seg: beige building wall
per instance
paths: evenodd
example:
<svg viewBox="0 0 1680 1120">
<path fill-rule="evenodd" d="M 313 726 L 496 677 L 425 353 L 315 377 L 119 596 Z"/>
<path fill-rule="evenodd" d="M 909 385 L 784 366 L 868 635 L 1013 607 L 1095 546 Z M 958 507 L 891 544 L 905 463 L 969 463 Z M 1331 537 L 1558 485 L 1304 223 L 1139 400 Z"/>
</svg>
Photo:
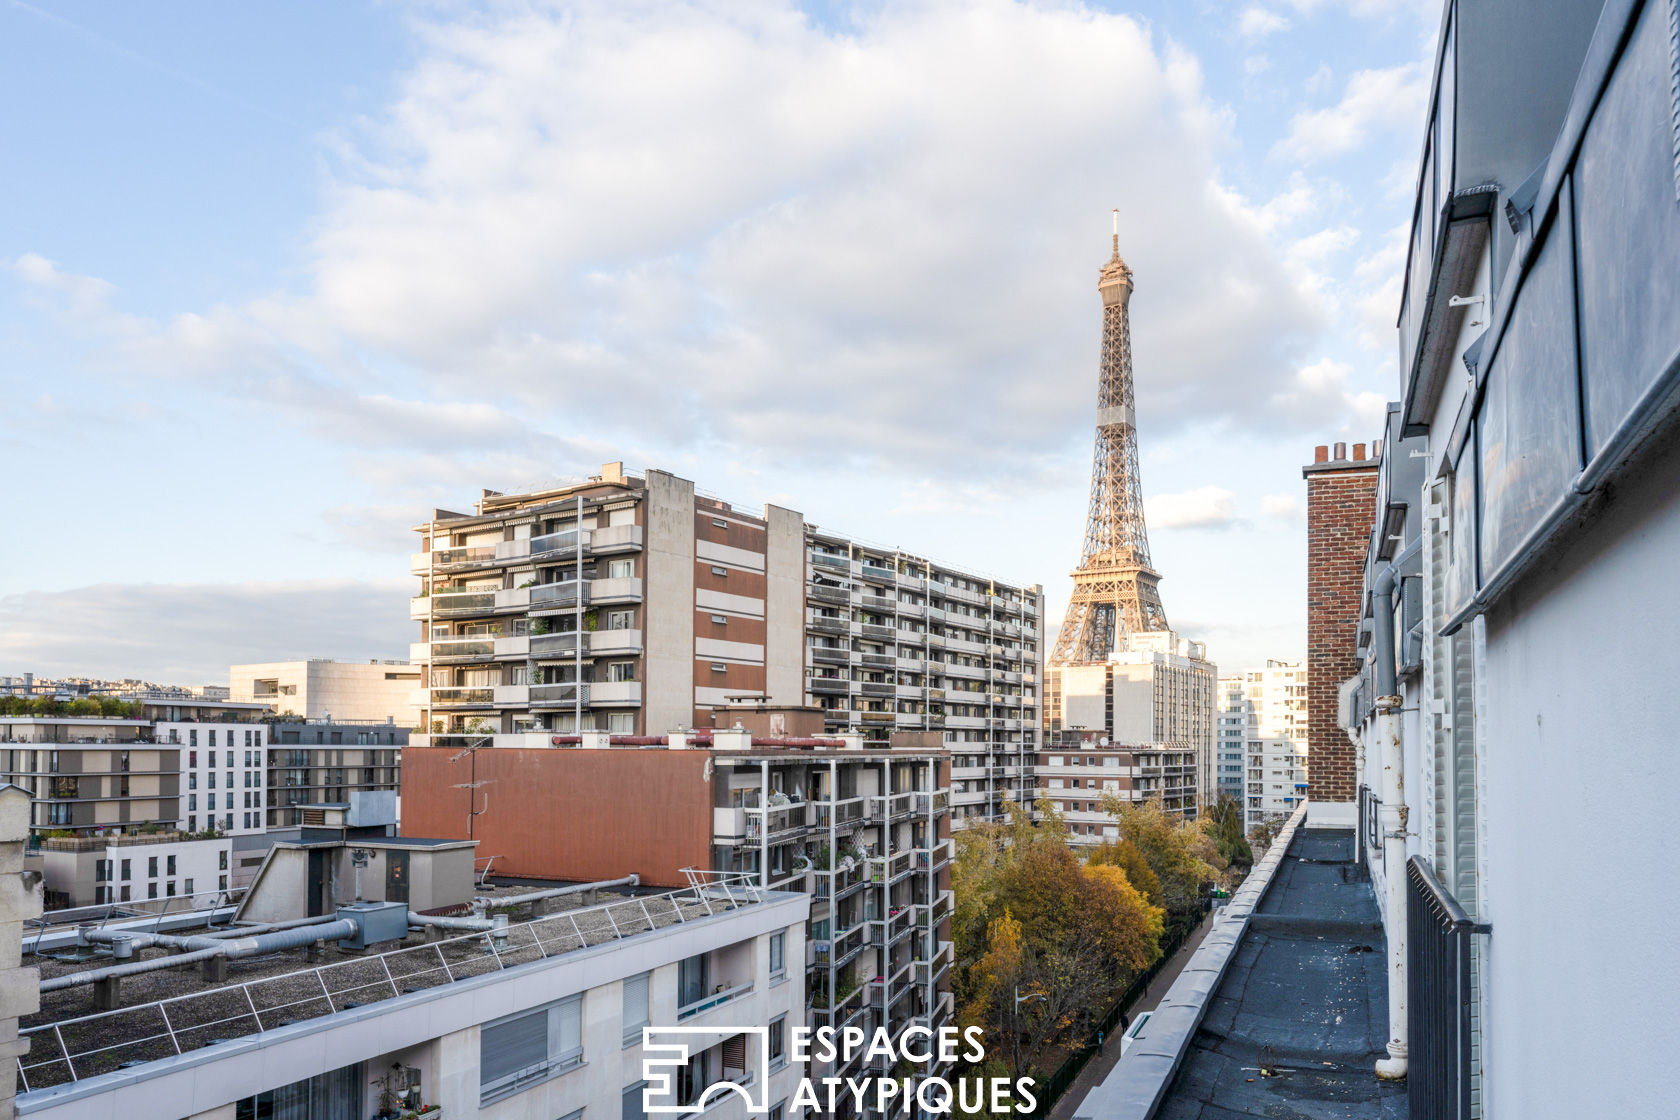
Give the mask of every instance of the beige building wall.
<svg viewBox="0 0 1680 1120">
<path fill-rule="evenodd" d="M 646 733 L 655 735 L 691 725 L 694 717 L 695 595 L 695 507 L 693 483 L 661 471 L 646 471 L 644 582 L 645 683 L 643 693 Z"/>
<path fill-rule="evenodd" d="M 801 513 L 767 504 L 765 514 L 768 525 L 766 567 L 766 639 L 764 655 L 766 671 L 766 692 L 771 703 L 796 705 L 804 703 L 806 578 L 805 522 Z"/>
<path fill-rule="evenodd" d="M 230 700 L 272 704 L 279 714 L 291 713 L 306 719 L 383 722 L 390 720 L 403 726 L 414 726 L 420 711 L 411 703 L 414 691 L 421 685 L 421 666 L 403 662 L 347 662 L 315 659 L 236 665 L 229 667 Z"/>
</svg>

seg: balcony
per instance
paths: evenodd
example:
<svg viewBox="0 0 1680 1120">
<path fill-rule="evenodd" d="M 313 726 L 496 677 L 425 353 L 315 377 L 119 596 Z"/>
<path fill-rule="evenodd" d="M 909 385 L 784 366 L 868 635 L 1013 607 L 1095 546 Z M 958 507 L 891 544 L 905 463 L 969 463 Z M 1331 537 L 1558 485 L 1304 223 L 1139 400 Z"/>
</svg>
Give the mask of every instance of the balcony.
<svg viewBox="0 0 1680 1120">
<path fill-rule="evenodd" d="M 497 706 L 526 706 L 529 702 L 529 686 L 521 684 L 517 685 L 501 685 L 493 686 L 493 703 Z"/>
<path fill-rule="evenodd" d="M 589 704 L 597 706 L 639 706 L 642 701 L 642 684 L 637 681 L 610 681 L 595 683 L 589 686 Z"/>
<path fill-rule="evenodd" d="M 623 628 L 599 630 L 588 635 L 589 639 L 588 650 L 594 656 L 634 654 L 639 653 L 643 650 L 643 632 L 638 629 Z"/>
<path fill-rule="evenodd" d="M 544 634 L 531 636 L 528 640 L 529 657 L 538 660 L 571 659 L 580 651 L 585 654 L 590 653 L 591 639 L 592 635 L 588 632 L 574 632 Z"/>
<path fill-rule="evenodd" d="M 868 623 L 862 623 L 861 628 L 861 636 L 878 641 L 896 641 L 898 632 L 895 627 Z"/>
<path fill-rule="evenodd" d="M 895 614 L 899 605 L 896 599 L 879 596 L 867 592 L 862 595 L 858 605 L 864 610 L 889 616 Z"/>
<path fill-rule="evenodd" d="M 876 566 L 865 563 L 861 565 L 861 577 L 868 582 L 889 587 L 894 586 L 896 579 L 896 574 L 890 569 Z"/>
<path fill-rule="evenodd" d="M 845 634 L 849 632 L 848 620 L 821 616 L 811 616 L 807 622 L 807 629 L 818 633 L 839 634 Z"/>
<path fill-rule="evenodd" d="M 630 524 L 608 526 L 594 530 L 586 543 L 590 551 L 597 555 L 638 551 L 643 545 L 643 526 Z"/>
<path fill-rule="evenodd" d="M 635 577 L 598 578 L 590 582 L 589 602 L 600 604 L 640 603 L 643 595 L 641 579 Z"/>
<path fill-rule="evenodd" d="M 821 586 L 810 586 L 807 590 L 807 598 L 813 601 L 836 606 L 847 606 L 849 602 L 848 592 L 844 588 Z"/>
<path fill-rule="evenodd" d="M 843 648 L 823 647 L 810 647 L 809 651 L 810 659 L 814 662 L 826 664 L 836 664 L 845 665 L 851 662 L 853 655 L 851 651 Z"/>
<path fill-rule="evenodd" d="M 817 552 L 812 552 L 809 557 L 813 565 L 833 570 L 849 571 L 850 563 L 848 557 Z"/>
<path fill-rule="evenodd" d="M 849 694 L 853 682 L 844 678 L 812 677 L 807 679 L 807 690 L 813 693 L 830 694 Z"/>
<path fill-rule="evenodd" d="M 553 583 L 543 584 L 523 589 L 530 612 L 534 615 L 552 614 L 562 610 L 577 610 L 580 606 L 587 607 L 590 600 L 587 583 L 583 585 L 581 605 L 578 598 L 580 585 L 575 578 Z"/>
<path fill-rule="evenodd" d="M 730 987 L 678 1008 L 677 1017 L 679 1021 L 685 1020 L 715 1009 L 751 993 L 754 989 L 754 985 L 750 980 Z"/>
<path fill-rule="evenodd" d="M 576 555 L 579 536 L 577 529 L 571 529 L 531 538 L 529 542 L 529 555 L 532 559 L 548 562 L 560 557 Z M 590 534 L 586 530 L 582 536 L 585 548 L 588 548 Z"/>
<path fill-rule="evenodd" d="M 591 685 L 586 683 L 581 686 L 571 682 L 546 684 L 534 684 L 529 686 L 528 701 L 532 708 L 551 707 L 571 707 L 578 703 L 587 706 L 590 702 Z"/>
<path fill-rule="evenodd" d="M 430 690 L 430 706 L 437 708 L 487 707 L 494 702 L 494 686 L 462 686 L 460 687 L 435 687 Z"/>
</svg>

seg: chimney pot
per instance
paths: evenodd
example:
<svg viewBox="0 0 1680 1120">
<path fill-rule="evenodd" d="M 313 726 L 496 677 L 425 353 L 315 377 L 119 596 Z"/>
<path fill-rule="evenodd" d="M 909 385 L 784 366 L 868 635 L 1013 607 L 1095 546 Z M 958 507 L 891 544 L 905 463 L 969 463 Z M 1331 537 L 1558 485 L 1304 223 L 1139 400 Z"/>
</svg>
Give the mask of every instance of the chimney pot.
<svg viewBox="0 0 1680 1120">
<path fill-rule="evenodd" d="M 1380 459 L 1383 442 L 1381 439 L 1372 441 L 1371 448 L 1371 457 L 1374 459 Z"/>
<path fill-rule="evenodd" d="M 1355 443 L 1353 446 L 1353 459 L 1356 461 L 1363 461 L 1366 457 L 1366 445 L 1363 443 Z"/>
<path fill-rule="evenodd" d="M 1323 463 L 1328 461 L 1329 453 L 1329 449 L 1327 445 L 1317 445 L 1314 450 L 1314 463 Z"/>
<path fill-rule="evenodd" d="M 1337 442 L 1334 446 L 1334 460 L 1339 462 L 1347 459 L 1347 446 L 1345 442 Z"/>
</svg>

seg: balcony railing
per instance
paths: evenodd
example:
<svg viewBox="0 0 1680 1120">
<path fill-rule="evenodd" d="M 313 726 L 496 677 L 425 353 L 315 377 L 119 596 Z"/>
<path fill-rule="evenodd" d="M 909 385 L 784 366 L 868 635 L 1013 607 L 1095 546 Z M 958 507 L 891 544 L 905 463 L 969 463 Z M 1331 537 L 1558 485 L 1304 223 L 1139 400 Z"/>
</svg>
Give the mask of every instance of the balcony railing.
<svg viewBox="0 0 1680 1120">
<path fill-rule="evenodd" d="M 431 704 L 435 707 L 444 707 L 463 706 L 492 703 L 494 696 L 494 689 L 490 686 L 482 687 L 435 687 L 430 690 Z"/>
<path fill-rule="evenodd" d="M 1473 921 L 1451 895 L 1444 890 L 1425 862 L 1415 855 L 1407 861 L 1407 1017 L 1410 1051 L 1408 1082 L 1409 1116 L 1416 1120 L 1470 1120 L 1474 1074 L 1472 1015 L 1475 999 L 1472 968 L 1475 935 L 1490 932 L 1490 927 Z"/>
<path fill-rule="evenodd" d="M 565 682 L 564 683 L 536 684 L 529 686 L 529 703 L 534 706 L 567 705 L 580 702 L 586 705 L 590 702 L 590 685 L 586 683 L 580 687 L 577 683 Z"/>
<path fill-rule="evenodd" d="M 532 658 L 541 659 L 573 655 L 579 651 L 579 646 L 581 641 L 581 652 L 587 654 L 590 649 L 591 634 L 587 632 L 572 632 L 542 634 L 530 636 L 529 654 Z"/>
<path fill-rule="evenodd" d="M 752 992 L 754 988 L 753 982 L 747 981 L 708 995 L 701 999 L 679 1007 L 677 1017 L 681 1021 L 714 1009 Z"/>
</svg>

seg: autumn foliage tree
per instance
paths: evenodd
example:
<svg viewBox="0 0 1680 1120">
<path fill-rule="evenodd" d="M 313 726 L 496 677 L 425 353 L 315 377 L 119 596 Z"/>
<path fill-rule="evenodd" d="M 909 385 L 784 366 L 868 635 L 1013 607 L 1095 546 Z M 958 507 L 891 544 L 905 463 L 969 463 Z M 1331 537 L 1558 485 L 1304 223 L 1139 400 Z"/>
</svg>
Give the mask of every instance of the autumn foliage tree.
<svg viewBox="0 0 1680 1120">
<path fill-rule="evenodd" d="M 953 932 L 957 953 L 955 982 L 962 1025 L 979 1025 L 987 1031 L 988 1053 L 1019 1075 L 1036 1066 L 1047 1052 L 1060 1043 L 1082 1043 L 1096 1017 L 1129 982 L 1157 959 L 1164 914 L 1118 864 L 1085 865 L 1067 844 L 1067 827 L 1049 801 L 1040 801 L 1037 820 L 1013 805 L 1007 823 L 978 825 L 961 835 L 952 879 L 957 901 Z"/>
</svg>

